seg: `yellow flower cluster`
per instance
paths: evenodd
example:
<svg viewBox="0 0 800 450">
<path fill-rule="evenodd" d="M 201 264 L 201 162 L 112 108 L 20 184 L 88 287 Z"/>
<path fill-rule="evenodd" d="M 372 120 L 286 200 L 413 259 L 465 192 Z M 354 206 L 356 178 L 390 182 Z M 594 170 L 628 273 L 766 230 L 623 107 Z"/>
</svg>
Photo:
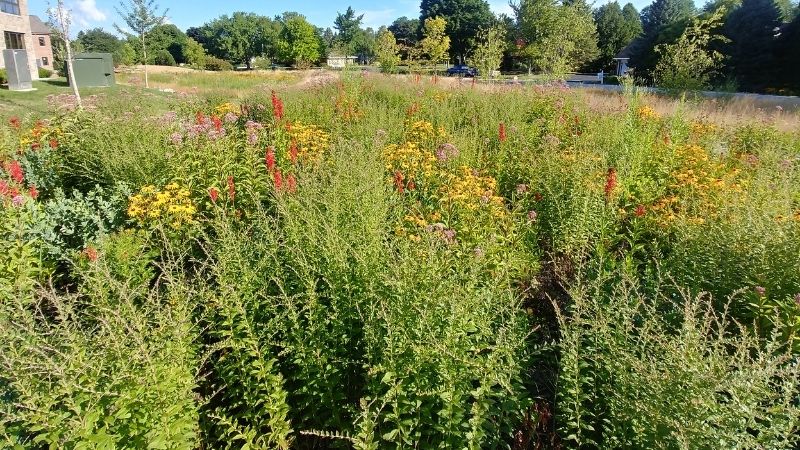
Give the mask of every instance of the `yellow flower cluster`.
<svg viewBox="0 0 800 450">
<path fill-rule="evenodd" d="M 690 126 L 691 133 L 696 136 L 701 136 L 715 132 L 717 128 L 713 123 L 702 121 L 693 121 Z"/>
<path fill-rule="evenodd" d="M 660 218 L 662 223 L 668 223 L 674 221 L 680 217 L 684 217 L 689 224 L 703 224 L 704 220 L 701 215 L 705 216 L 714 215 L 720 202 L 719 197 L 742 194 L 747 183 L 742 177 L 741 170 L 737 168 L 729 168 L 723 163 L 713 161 L 705 149 L 698 145 L 691 144 L 675 148 L 674 153 L 677 163 L 670 175 L 670 182 L 667 195 L 654 203 L 650 208 Z"/>
<path fill-rule="evenodd" d="M 448 136 L 443 127 L 435 128 L 432 123 L 426 121 L 418 120 L 407 124 L 407 129 L 406 136 L 407 140 L 421 145 L 424 144 L 432 144 L 435 139 L 444 139 Z"/>
<path fill-rule="evenodd" d="M 186 189 L 181 188 L 177 183 L 170 183 L 160 190 L 151 185 L 143 186 L 139 193 L 132 196 L 129 200 L 128 213 L 129 217 L 135 220 L 141 225 L 162 221 L 168 223 L 174 228 L 179 228 L 183 225 L 193 221 L 196 209 L 190 197 L 190 192 Z"/>
<path fill-rule="evenodd" d="M 31 129 L 21 135 L 19 141 L 20 147 L 25 148 L 30 147 L 32 144 L 37 143 L 46 142 L 47 140 L 54 139 L 58 140 L 62 134 L 61 128 L 57 126 L 48 126 L 41 122 L 39 122 Z"/>
<path fill-rule="evenodd" d="M 414 181 L 416 183 L 423 179 L 430 178 L 436 174 L 436 159 L 433 152 L 422 148 L 418 143 L 409 141 L 400 145 L 392 144 L 387 146 L 384 150 L 384 155 L 386 169 L 391 174 L 398 172 L 402 173 L 406 182 Z"/>
<path fill-rule="evenodd" d="M 301 160 L 317 161 L 329 146 L 329 134 L 324 131 L 319 127 L 315 125 L 305 125 L 301 123 L 294 123 L 288 131 L 291 138 L 298 146 L 298 155 Z"/>
<path fill-rule="evenodd" d="M 496 195 L 497 189 L 497 182 L 493 177 L 480 175 L 477 171 L 463 165 L 458 174 L 446 174 L 446 181 L 441 190 L 445 203 L 474 211 L 484 207 L 489 209 L 495 217 L 503 217 L 506 213 L 503 198 Z"/>
<path fill-rule="evenodd" d="M 639 107 L 637 111 L 637 115 L 640 119 L 645 120 L 651 120 L 660 119 L 661 115 L 651 107 L 647 105 Z"/>
<path fill-rule="evenodd" d="M 237 108 L 231 103 L 230 102 L 226 102 L 219 105 L 214 109 L 215 113 L 220 116 L 224 116 L 226 114 L 231 113 L 235 113 L 237 112 Z"/>
</svg>

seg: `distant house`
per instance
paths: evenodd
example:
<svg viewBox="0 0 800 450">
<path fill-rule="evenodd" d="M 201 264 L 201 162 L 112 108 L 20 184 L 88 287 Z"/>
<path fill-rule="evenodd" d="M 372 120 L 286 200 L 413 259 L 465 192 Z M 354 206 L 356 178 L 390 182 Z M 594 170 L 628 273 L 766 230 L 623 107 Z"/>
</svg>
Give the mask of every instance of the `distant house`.
<svg viewBox="0 0 800 450">
<path fill-rule="evenodd" d="M 51 29 L 35 15 L 29 16 L 31 32 L 33 39 L 34 52 L 37 66 L 48 70 L 53 71 L 53 55 L 51 37 Z"/>
<path fill-rule="evenodd" d="M 632 67 L 631 58 L 638 54 L 645 42 L 644 38 L 640 36 L 631 42 L 621 50 L 617 54 L 613 59 L 617 64 L 615 73 L 618 77 L 624 75 L 630 71 Z"/>
<path fill-rule="evenodd" d="M 31 32 L 31 23 L 28 14 L 27 0 L 0 0 L 0 29 L 3 33 L 3 38 L 0 42 L 0 50 L 7 49 L 18 49 L 27 50 L 28 62 L 28 68 L 32 79 L 38 79 L 38 74 L 35 49 L 33 36 Z M 0 55 L 0 69 L 5 68 L 5 64 L 4 59 Z"/>
<path fill-rule="evenodd" d="M 347 56 L 331 55 L 327 57 L 327 63 L 328 67 L 335 68 L 343 68 L 347 65 L 354 64 L 358 61 L 358 57 L 354 56 Z"/>
</svg>

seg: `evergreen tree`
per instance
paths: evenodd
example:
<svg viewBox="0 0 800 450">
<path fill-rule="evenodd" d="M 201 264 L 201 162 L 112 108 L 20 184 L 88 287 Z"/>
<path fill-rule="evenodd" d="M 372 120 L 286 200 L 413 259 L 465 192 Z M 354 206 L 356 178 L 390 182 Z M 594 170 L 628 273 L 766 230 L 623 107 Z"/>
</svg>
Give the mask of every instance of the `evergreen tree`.
<svg viewBox="0 0 800 450">
<path fill-rule="evenodd" d="M 450 56 L 463 62 L 479 30 L 487 28 L 492 24 L 493 16 L 486 0 L 422 0 L 420 7 L 421 11 L 420 22 L 423 26 L 427 18 L 443 17 L 447 23 L 446 34 L 450 39 Z"/>
<path fill-rule="evenodd" d="M 610 68 L 613 62 L 614 56 L 640 34 L 641 30 L 641 25 L 639 21 L 638 14 L 630 3 L 625 6 L 633 9 L 634 16 L 629 13 L 627 18 L 618 2 L 615 1 L 602 6 L 595 11 L 594 16 L 598 34 L 598 45 L 600 52 L 600 57 L 598 61 L 598 66 L 603 69 Z"/>
<path fill-rule="evenodd" d="M 343 53 L 350 54 L 354 52 L 354 42 L 361 31 L 361 24 L 363 19 L 363 15 L 356 15 L 352 7 L 348 7 L 344 14 L 338 12 L 334 22 L 334 27 L 338 33 L 335 40 L 335 45 L 338 45 Z"/>
<path fill-rule="evenodd" d="M 778 87 L 783 90 L 782 94 L 800 95 L 800 57 L 800 14 L 797 14 L 792 22 L 783 27 L 776 43 L 775 56 L 775 63 L 776 67 L 781 68 L 776 72 Z"/>
<path fill-rule="evenodd" d="M 730 41 L 726 51 L 730 59 L 730 65 L 740 87 L 746 90 L 761 91 L 768 87 L 775 79 L 774 75 L 778 70 L 775 64 L 773 53 L 778 28 L 781 24 L 780 12 L 774 0 L 743 0 L 741 6 L 730 13 L 724 27 L 724 34 Z"/>
<path fill-rule="evenodd" d="M 644 32 L 650 35 L 654 35 L 660 32 L 663 27 L 679 22 L 686 21 L 692 17 L 695 13 L 695 9 L 693 0 L 655 0 L 652 4 L 646 7 L 642 10 L 641 19 Z"/>
</svg>

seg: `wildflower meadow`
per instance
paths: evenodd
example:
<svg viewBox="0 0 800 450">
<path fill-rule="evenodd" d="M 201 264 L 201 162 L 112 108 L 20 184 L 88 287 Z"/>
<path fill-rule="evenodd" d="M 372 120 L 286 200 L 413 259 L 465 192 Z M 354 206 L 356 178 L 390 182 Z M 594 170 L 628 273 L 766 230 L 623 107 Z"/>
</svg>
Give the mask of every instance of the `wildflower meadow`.
<svg viewBox="0 0 800 450">
<path fill-rule="evenodd" d="M 0 447 L 18 449 L 224 449 L 353 448 L 357 449 L 730 448 L 795 449 L 800 443 L 800 132 L 794 112 L 769 111 L 757 119 L 727 115 L 724 100 L 711 115 L 695 100 L 662 100 L 629 87 L 624 94 L 597 94 L 560 85 L 500 86 L 345 71 L 315 79 L 269 77 L 233 95 L 201 88 L 168 93 L 121 87 L 93 97 L 84 110 L 49 108 L 7 117 L 0 131 Z"/>
</svg>

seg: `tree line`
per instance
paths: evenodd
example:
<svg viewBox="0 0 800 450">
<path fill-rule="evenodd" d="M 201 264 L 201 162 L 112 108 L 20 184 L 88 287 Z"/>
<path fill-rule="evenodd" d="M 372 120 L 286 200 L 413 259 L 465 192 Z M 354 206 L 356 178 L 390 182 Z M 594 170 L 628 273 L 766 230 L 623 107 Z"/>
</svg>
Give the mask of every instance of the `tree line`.
<svg viewBox="0 0 800 450">
<path fill-rule="evenodd" d="M 333 27 L 323 29 L 312 24 L 301 14 L 291 11 L 272 17 L 243 12 L 225 15 L 183 32 L 174 25 L 160 24 L 147 33 L 147 63 L 168 65 L 181 64 L 217 70 L 238 66 L 263 68 L 275 65 L 305 68 L 322 63 L 330 55 L 355 56 L 363 65 L 377 63 L 388 72 L 405 65 L 410 71 L 425 64 L 466 63 L 481 67 L 486 75 L 501 67 L 505 71 L 546 73 L 558 77 L 570 71 L 594 72 L 615 70 L 615 58 L 624 48 L 634 77 L 642 83 L 685 89 L 730 89 L 787 93 L 800 91 L 800 7 L 787 0 L 711 0 L 698 10 L 691 0 L 656 0 L 640 12 L 630 3 L 622 5 L 616 1 L 593 8 L 584 0 L 512 0 L 512 15 L 493 15 L 486 0 L 421 0 L 419 18 L 401 17 L 376 30 L 363 26 L 363 17 L 350 7 L 336 16 Z M 98 28 L 80 32 L 75 41 L 80 50 L 110 52 L 120 65 L 143 61 L 142 41 L 133 35 L 124 39 Z"/>
</svg>

